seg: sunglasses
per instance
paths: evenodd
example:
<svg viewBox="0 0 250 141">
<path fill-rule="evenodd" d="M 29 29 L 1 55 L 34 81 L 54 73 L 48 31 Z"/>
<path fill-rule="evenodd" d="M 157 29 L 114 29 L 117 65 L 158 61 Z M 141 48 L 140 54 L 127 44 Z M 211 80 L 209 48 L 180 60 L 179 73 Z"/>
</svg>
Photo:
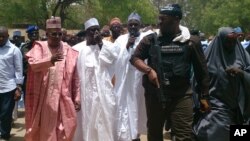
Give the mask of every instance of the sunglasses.
<svg viewBox="0 0 250 141">
<path fill-rule="evenodd" d="M 99 31 L 101 30 L 98 28 L 91 28 L 88 30 L 92 32 Z"/>
<path fill-rule="evenodd" d="M 113 25 L 109 28 L 112 29 L 121 29 L 121 25 Z"/>
<path fill-rule="evenodd" d="M 39 34 L 39 32 L 38 31 L 34 31 L 29 33 L 27 34 Z"/>
<path fill-rule="evenodd" d="M 60 37 L 64 34 L 61 32 L 52 32 L 47 34 L 50 36 L 53 37 Z"/>
<path fill-rule="evenodd" d="M 129 23 L 128 26 L 131 27 L 138 27 L 139 25 L 139 23 Z"/>
</svg>

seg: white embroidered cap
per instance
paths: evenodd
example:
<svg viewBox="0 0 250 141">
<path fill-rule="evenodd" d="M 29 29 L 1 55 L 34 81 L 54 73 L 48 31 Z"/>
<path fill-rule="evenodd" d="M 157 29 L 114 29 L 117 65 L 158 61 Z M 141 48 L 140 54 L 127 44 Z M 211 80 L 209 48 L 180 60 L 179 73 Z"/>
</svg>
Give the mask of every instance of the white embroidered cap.
<svg viewBox="0 0 250 141">
<path fill-rule="evenodd" d="M 88 20 L 84 23 L 85 29 L 86 30 L 90 27 L 95 26 L 99 26 L 98 20 L 96 18 L 92 18 Z"/>
</svg>

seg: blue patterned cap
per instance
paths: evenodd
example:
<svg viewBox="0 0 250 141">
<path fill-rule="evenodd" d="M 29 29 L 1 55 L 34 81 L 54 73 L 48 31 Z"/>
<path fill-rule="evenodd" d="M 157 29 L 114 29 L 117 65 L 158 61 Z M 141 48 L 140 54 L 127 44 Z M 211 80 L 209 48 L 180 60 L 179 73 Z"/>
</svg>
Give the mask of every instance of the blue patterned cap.
<svg viewBox="0 0 250 141">
<path fill-rule="evenodd" d="M 242 33 L 242 29 L 239 27 L 235 27 L 237 28 L 234 28 L 235 33 Z"/>
<path fill-rule="evenodd" d="M 26 29 L 26 33 L 28 33 L 28 34 L 33 32 L 34 31 L 38 31 L 39 30 L 38 26 L 34 25 L 32 25 L 28 26 L 28 28 Z"/>
<path fill-rule="evenodd" d="M 129 21 L 133 19 L 138 21 L 141 22 L 141 18 L 139 14 L 134 12 L 133 12 L 129 15 L 128 20 Z"/>
<path fill-rule="evenodd" d="M 16 36 L 21 36 L 21 31 L 17 30 L 16 29 L 13 33 L 13 37 Z"/>
</svg>

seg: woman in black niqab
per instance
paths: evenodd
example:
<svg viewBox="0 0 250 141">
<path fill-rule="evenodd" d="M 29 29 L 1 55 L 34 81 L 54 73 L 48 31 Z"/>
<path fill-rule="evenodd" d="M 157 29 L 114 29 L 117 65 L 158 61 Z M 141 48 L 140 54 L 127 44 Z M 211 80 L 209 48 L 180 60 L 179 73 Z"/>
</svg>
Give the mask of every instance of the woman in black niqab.
<svg viewBox="0 0 250 141">
<path fill-rule="evenodd" d="M 198 141 L 229 141 L 229 133 L 230 125 L 239 124 L 243 124 L 249 119 L 250 111 L 250 58 L 248 54 L 244 49 L 241 44 L 237 39 L 237 35 L 231 27 L 223 27 L 219 29 L 218 34 L 214 39 L 209 46 L 205 51 L 205 55 L 207 59 L 207 63 L 210 80 L 209 95 L 209 99 L 211 106 L 211 110 L 209 113 L 205 113 L 201 114 L 198 120 L 194 121 L 194 133 Z"/>
</svg>

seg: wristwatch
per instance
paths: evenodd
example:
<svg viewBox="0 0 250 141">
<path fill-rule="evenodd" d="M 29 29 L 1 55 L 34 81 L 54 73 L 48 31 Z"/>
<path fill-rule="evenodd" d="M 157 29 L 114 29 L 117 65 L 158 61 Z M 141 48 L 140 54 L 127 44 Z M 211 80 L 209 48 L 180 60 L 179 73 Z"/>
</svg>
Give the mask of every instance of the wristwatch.
<svg viewBox="0 0 250 141">
<path fill-rule="evenodd" d="M 22 92 L 22 87 L 19 85 L 18 84 L 16 88 L 21 92 Z"/>
</svg>

